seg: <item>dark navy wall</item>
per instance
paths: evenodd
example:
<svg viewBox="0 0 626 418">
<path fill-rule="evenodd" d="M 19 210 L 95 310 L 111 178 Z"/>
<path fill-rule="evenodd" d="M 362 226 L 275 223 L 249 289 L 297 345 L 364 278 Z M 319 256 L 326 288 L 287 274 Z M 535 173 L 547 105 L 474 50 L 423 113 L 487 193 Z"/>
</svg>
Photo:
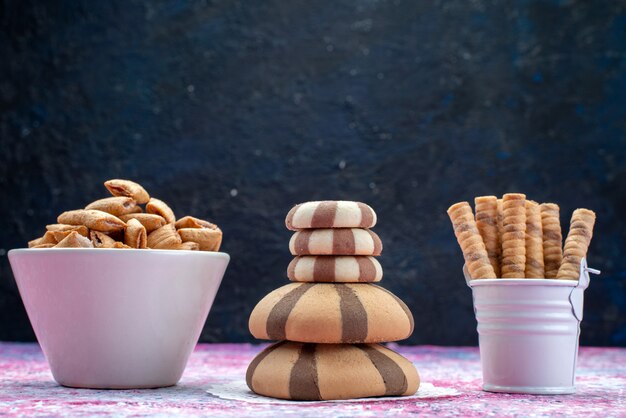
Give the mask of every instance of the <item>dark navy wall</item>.
<svg viewBox="0 0 626 418">
<path fill-rule="evenodd" d="M 41 234 L 45 224 L 53 222 L 57 214 L 107 195 L 100 183 L 112 177 L 132 178 L 144 184 L 150 193 L 171 203 L 178 215 L 191 214 L 218 222 L 225 234 L 223 249 L 233 258 L 204 331 L 203 341 L 250 341 L 246 318 L 256 302 L 270 290 L 286 283 L 289 232 L 284 228 L 283 217 L 294 203 L 317 199 L 345 199 L 366 201 L 377 210 L 380 220 L 375 229 L 383 240 L 384 286 L 403 298 L 416 316 L 416 328 L 409 344 L 476 344 L 471 295 L 461 275 L 462 258 L 445 211 L 451 203 L 478 195 L 522 191 L 535 200 L 559 202 L 564 226 L 576 206 L 595 210 L 599 216 L 589 256 L 590 265 L 603 270 L 587 290 L 582 344 L 626 346 L 626 5 L 624 1 L 370 1 L 109 1 L 47 1 L 3 0 L 0 4 L 0 340 L 30 340 L 34 338 L 9 268 L 6 252 Z"/>
</svg>

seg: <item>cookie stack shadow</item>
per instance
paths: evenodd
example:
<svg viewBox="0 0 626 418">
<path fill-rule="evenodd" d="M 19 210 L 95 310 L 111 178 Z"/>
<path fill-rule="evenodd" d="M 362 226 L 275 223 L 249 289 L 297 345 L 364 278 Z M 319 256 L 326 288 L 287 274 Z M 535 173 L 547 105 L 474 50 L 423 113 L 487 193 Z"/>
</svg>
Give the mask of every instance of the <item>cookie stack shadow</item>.
<svg viewBox="0 0 626 418">
<path fill-rule="evenodd" d="M 391 292 L 374 284 L 382 279 L 382 268 L 376 258 L 382 252 L 382 244 L 378 236 L 369 229 L 376 224 L 377 217 L 372 208 L 360 202 L 324 201 L 299 204 L 288 213 L 285 223 L 288 229 L 295 231 L 289 243 L 290 251 L 295 257 L 288 267 L 288 277 L 292 282 L 269 293 L 256 306 L 250 316 L 249 327 L 254 338 L 279 341 L 268 347 L 256 356 L 248 367 L 246 379 L 249 388 L 260 395 L 293 400 L 328 400 L 383 396 L 407 396 L 416 393 L 420 380 L 417 371 L 410 361 L 379 343 L 401 340 L 410 337 L 414 327 L 413 317 L 407 306 Z"/>
</svg>

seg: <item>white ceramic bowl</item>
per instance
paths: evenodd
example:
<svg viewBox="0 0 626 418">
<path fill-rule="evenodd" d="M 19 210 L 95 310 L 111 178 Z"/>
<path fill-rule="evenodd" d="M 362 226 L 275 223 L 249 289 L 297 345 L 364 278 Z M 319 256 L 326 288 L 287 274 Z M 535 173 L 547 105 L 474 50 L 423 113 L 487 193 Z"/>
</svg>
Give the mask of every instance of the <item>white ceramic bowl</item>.
<svg viewBox="0 0 626 418">
<path fill-rule="evenodd" d="M 175 385 L 180 380 L 189 356 L 196 344 L 230 259 L 227 253 L 191 251 L 107 249 L 15 249 L 8 254 L 17 284 L 36 336 L 49 363 L 55 380 L 65 386 L 91 388 L 151 388 Z"/>
</svg>

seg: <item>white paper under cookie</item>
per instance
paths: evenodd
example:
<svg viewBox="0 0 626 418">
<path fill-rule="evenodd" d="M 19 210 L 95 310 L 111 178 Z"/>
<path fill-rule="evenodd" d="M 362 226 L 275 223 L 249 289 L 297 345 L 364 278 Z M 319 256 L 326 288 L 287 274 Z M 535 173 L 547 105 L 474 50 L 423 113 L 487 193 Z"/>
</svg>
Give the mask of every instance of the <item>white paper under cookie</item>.
<svg viewBox="0 0 626 418">
<path fill-rule="evenodd" d="M 208 393 L 214 396 L 222 399 L 252 403 L 273 404 L 287 404 L 302 403 L 302 401 L 293 401 L 270 398 L 258 395 L 251 391 L 243 380 L 235 380 L 237 381 L 226 382 L 215 384 L 206 390 Z M 451 388 L 436 387 L 432 384 L 428 383 L 421 383 L 418 391 L 414 396 L 400 397 L 386 397 L 364 398 L 344 400 L 322 401 L 306 401 L 307 404 L 329 402 L 372 402 L 390 400 L 430 399 L 457 396 L 461 394 L 456 390 Z"/>
</svg>

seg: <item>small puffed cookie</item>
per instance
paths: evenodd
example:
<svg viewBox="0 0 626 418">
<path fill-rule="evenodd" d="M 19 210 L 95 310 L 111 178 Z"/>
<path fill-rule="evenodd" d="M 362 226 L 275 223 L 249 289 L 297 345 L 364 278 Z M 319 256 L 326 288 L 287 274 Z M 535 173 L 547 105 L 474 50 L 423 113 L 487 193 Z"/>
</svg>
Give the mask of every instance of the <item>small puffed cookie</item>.
<svg viewBox="0 0 626 418">
<path fill-rule="evenodd" d="M 333 400 L 385 396 L 410 396 L 416 393 L 420 384 L 420 377 L 413 363 L 394 351 L 377 344 L 358 344 L 352 345 L 302 343 L 283 341 L 268 347 L 256 356 L 249 366 L 246 375 L 246 383 L 251 390 L 260 395 L 289 400 Z"/>
<path fill-rule="evenodd" d="M 94 247 L 91 241 L 87 238 L 81 235 L 75 231 L 71 231 L 64 239 L 54 246 L 54 248 L 92 248 Z"/>
<path fill-rule="evenodd" d="M 59 224 L 78 225 L 83 225 L 92 230 L 107 232 L 121 231 L 126 227 L 125 223 L 115 216 L 105 212 L 97 210 L 73 210 L 64 212 L 58 216 L 57 221 Z"/>
<path fill-rule="evenodd" d="M 136 219 L 130 219 L 127 223 L 127 227 L 124 233 L 124 244 L 132 248 L 136 248 L 143 249 L 147 248 L 147 233 L 145 227 Z"/>
<path fill-rule="evenodd" d="M 46 226 L 46 230 L 52 232 L 75 231 L 82 235 L 87 237 L 89 233 L 89 229 L 83 225 L 76 225 L 54 224 L 50 224 Z"/>
<path fill-rule="evenodd" d="M 89 235 L 92 242 L 95 248 L 113 248 L 116 242 L 113 238 L 106 234 L 102 232 L 96 231 L 90 231 Z"/>
<path fill-rule="evenodd" d="M 360 202 L 344 201 L 313 201 L 299 204 L 293 207 L 289 212 L 285 221 L 286 227 L 290 230 L 296 230 L 312 228 L 371 228 L 376 224 L 377 216 L 373 209 L 368 205 Z"/>
<path fill-rule="evenodd" d="M 183 242 L 194 242 L 199 244 L 199 250 L 204 251 L 210 251 L 215 252 L 219 250 L 222 240 L 222 231 L 216 226 L 215 229 L 205 228 L 182 228 L 177 230 L 178 234 L 180 235 Z"/>
<path fill-rule="evenodd" d="M 381 265 L 374 257 L 368 256 L 297 256 L 291 262 L 288 267 L 287 273 L 290 280 L 296 282 L 377 282 L 381 280 L 383 275 L 383 271 Z"/>
<path fill-rule="evenodd" d="M 86 206 L 85 209 L 90 210 L 99 210 L 116 216 L 125 215 L 131 213 L 139 213 L 142 209 L 138 206 L 136 201 L 129 197 L 118 196 L 120 197 L 110 197 L 97 200 Z"/>
<path fill-rule="evenodd" d="M 347 228 L 340 228 L 338 229 L 325 229 L 303 230 L 295 232 L 290 239 L 289 248 L 292 255 L 371 255 L 376 256 L 381 254 L 382 248 L 382 243 L 378 235 L 369 229 Z"/>
<path fill-rule="evenodd" d="M 132 213 L 134 214 L 122 215 L 119 217 L 122 221 L 127 222 L 131 219 L 135 219 L 139 221 L 143 225 L 146 230 L 148 234 L 155 230 L 160 228 L 166 224 L 166 220 L 162 216 L 154 214 L 142 213 Z"/>
<path fill-rule="evenodd" d="M 397 297 L 385 289 L 373 284 L 291 283 L 272 291 L 259 302 L 252 312 L 249 321 L 249 328 L 252 335 L 258 339 L 283 340 L 302 342 L 333 343 L 372 343 L 401 340 L 410 337 L 414 327 L 413 317 L 407 306 Z"/>
<path fill-rule="evenodd" d="M 58 242 L 53 232 L 54 231 L 46 231 L 46 232 L 42 237 L 38 238 L 35 239 L 28 242 L 28 247 L 30 248 L 39 247 L 43 245 L 52 244 L 53 246 L 57 244 Z"/>
<path fill-rule="evenodd" d="M 142 186 L 132 181 L 123 179 L 111 179 L 104 183 L 105 186 L 113 196 L 117 196 L 130 197 L 138 203 L 143 204 L 147 203 L 150 199 L 150 196 Z"/>
<path fill-rule="evenodd" d="M 151 198 L 146 205 L 146 212 L 152 214 L 160 215 L 165 219 L 167 223 L 171 223 L 173 224 L 177 221 L 174 213 L 172 209 L 164 202 L 155 198 Z"/>
<path fill-rule="evenodd" d="M 147 244 L 148 248 L 155 249 L 175 249 L 182 243 L 182 239 L 176 230 L 173 223 L 168 223 L 162 227 L 150 233 L 147 237 Z"/>
</svg>

